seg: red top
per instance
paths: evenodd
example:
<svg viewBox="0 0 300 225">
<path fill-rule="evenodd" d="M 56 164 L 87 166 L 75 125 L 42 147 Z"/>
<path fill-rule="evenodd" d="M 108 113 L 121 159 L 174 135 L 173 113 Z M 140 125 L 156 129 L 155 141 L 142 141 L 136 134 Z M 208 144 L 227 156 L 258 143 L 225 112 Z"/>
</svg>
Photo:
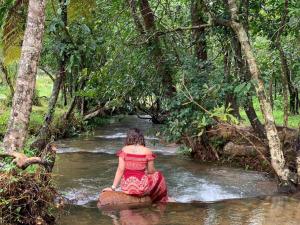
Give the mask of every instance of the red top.
<svg viewBox="0 0 300 225">
<path fill-rule="evenodd" d="M 117 156 L 118 156 L 124 159 L 125 163 L 125 170 L 133 170 L 144 171 L 147 169 L 147 165 L 148 161 L 154 160 L 156 157 L 156 155 L 152 153 L 153 154 L 137 154 L 125 153 L 125 152 L 121 150 L 117 152 Z"/>
</svg>

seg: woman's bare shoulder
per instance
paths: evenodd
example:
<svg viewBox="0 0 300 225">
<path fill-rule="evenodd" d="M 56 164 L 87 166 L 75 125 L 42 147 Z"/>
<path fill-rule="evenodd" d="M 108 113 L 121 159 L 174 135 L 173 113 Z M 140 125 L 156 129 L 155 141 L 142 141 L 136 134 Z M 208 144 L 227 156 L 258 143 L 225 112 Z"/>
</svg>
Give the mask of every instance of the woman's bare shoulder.
<svg viewBox="0 0 300 225">
<path fill-rule="evenodd" d="M 152 154 L 152 150 L 151 149 L 144 146 L 140 146 L 140 154 Z M 123 151 L 127 153 L 132 153 L 132 151 L 135 147 L 136 149 L 136 147 L 129 145 L 125 146 L 122 148 L 122 152 Z"/>
<path fill-rule="evenodd" d="M 145 147 L 144 148 L 145 154 L 152 154 L 152 149 Z"/>
<path fill-rule="evenodd" d="M 127 145 L 125 146 L 123 146 L 121 150 L 123 151 L 129 149 L 131 147 Z"/>
</svg>

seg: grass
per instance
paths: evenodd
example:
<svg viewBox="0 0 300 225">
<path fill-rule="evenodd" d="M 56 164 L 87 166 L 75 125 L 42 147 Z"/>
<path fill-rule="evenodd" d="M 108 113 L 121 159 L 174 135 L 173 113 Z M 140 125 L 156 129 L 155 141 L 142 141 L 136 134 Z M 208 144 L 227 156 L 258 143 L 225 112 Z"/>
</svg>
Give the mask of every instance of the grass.
<svg viewBox="0 0 300 225">
<path fill-rule="evenodd" d="M 40 127 L 43 123 L 44 119 L 44 115 L 46 114 L 48 105 L 48 100 L 51 94 L 53 82 L 48 76 L 44 76 L 38 75 L 36 82 L 36 87 L 37 93 L 40 98 L 41 106 L 33 106 L 31 115 L 30 120 L 29 129 L 30 133 L 35 133 Z M 6 86 L 0 86 L 0 137 L 4 135 L 6 131 L 7 127 L 7 123 L 9 119 L 11 107 L 7 107 L 7 97 L 9 92 Z M 65 111 L 66 110 L 61 108 L 57 107 L 55 111 L 55 118 L 60 118 Z"/>
<path fill-rule="evenodd" d="M 282 106 L 283 108 L 283 103 L 281 97 L 278 97 L 278 99 L 274 101 L 274 105 L 273 114 L 275 121 L 277 125 L 283 125 L 283 111 Z M 288 126 L 292 128 L 298 128 L 300 124 L 300 115 L 290 115 L 288 119 Z M 262 123 L 263 122 L 264 122 L 262 113 L 261 112 L 258 99 L 256 98 L 253 99 L 253 104 L 256 112 L 257 112 L 258 117 Z M 250 123 L 248 119 L 244 110 L 241 110 L 240 113 L 243 119 L 248 126 Z"/>
<path fill-rule="evenodd" d="M 48 76 L 42 75 L 43 76 L 39 75 L 37 76 L 36 85 L 36 90 L 38 91 L 38 95 L 41 97 L 43 96 L 50 97 L 52 90 L 53 82 Z"/>
</svg>

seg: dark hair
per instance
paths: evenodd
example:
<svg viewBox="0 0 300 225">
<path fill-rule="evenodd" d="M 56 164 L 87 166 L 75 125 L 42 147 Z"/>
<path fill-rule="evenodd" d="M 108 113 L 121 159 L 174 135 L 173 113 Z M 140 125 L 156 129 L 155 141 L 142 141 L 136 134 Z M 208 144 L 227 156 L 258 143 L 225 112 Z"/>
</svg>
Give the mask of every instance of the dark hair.
<svg viewBox="0 0 300 225">
<path fill-rule="evenodd" d="M 130 129 L 127 133 L 127 136 L 125 140 L 125 145 L 137 145 L 137 144 L 145 146 L 145 139 L 143 133 L 137 128 L 132 128 L 134 129 Z"/>
</svg>

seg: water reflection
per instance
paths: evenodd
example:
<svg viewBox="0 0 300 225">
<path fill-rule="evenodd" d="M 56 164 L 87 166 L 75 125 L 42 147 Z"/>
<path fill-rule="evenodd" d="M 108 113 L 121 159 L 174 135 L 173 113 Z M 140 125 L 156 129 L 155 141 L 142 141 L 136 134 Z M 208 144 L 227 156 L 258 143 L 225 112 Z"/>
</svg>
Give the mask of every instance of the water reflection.
<svg viewBox="0 0 300 225">
<path fill-rule="evenodd" d="M 275 196 L 261 199 L 249 199 L 233 200 L 213 203 L 175 204 L 164 205 L 141 209 L 127 209 L 116 212 L 111 216 L 113 225 L 147 225 L 170 224 L 188 224 L 211 225 L 294 225 L 299 224 L 300 218 L 300 201 L 296 199 L 283 196 Z"/>
<path fill-rule="evenodd" d="M 172 203 L 160 206 L 152 206 L 144 208 L 137 208 L 117 210 L 103 210 L 96 208 L 96 202 L 89 203 L 89 206 L 70 206 L 70 213 L 64 216 L 60 219 L 59 224 L 66 225 L 87 225 L 92 224 L 107 225 L 111 224 L 116 225 L 200 225 L 298 225 L 300 220 L 300 200 L 285 196 L 274 196 L 272 197 L 245 199 L 229 200 L 212 203 Z"/>
<path fill-rule="evenodd" d="M 131 208 L 120 210 L 119 212 L 115 211 L 102 211 L 102 214 L 108 216 L 112 218 L 112 224 L 115 225 L 155 225 L 160 224 L 161 219 L 163 216 L 166 208 L 166 204 L 160 204 L 153 207 L 145 209 L 140 210 L 136 209 L 129 209 Z"/>
</svg>

